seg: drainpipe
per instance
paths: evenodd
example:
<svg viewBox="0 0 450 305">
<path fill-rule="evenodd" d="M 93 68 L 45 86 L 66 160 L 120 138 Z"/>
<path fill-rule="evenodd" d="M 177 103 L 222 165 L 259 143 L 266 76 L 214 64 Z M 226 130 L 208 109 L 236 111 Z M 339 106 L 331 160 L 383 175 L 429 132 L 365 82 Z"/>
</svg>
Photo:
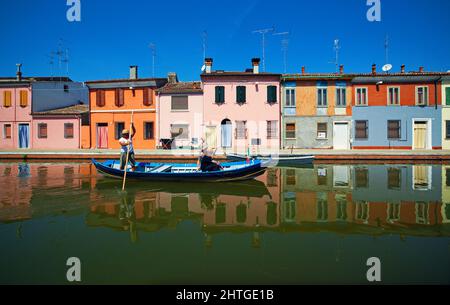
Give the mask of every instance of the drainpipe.
<svg viewBox="0 0 450 305">
<path fill-rule="evenodd" d="M 440 76 L 437 80 L 436 79 L 434 83 L 435 91 L 435 108 L 437 111 L 438 106 L 437 102 L 438 98 L 437 85 L 440 80 L 441 82 L 442 76 Z"/>
<path fill-rule="evenodd" d="M 79 138 L 79 149 L 81 149 L 82 143 L 82 133 L 81 120 L 81 116 L 82 115 L 78 116 L 79 122 L 79 134 L 78 132 Z"/>
</svg>

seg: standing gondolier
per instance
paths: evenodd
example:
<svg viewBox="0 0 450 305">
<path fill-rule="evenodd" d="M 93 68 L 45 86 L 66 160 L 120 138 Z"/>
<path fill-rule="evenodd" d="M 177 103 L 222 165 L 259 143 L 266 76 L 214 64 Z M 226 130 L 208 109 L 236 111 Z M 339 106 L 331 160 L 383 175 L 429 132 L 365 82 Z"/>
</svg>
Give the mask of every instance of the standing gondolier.
<svg viewBox="0 0 450 305">
<path fill-rule="evenodd" d="M 131 135 L 129 130 L 125 129 L 122 132 L 122 136 L 119 140 L 119 142 L 121 146 L 120 167 L 121 170 L 124 170 L 126 166 L 127 160 L 127 154 L 129 149 L 128 160 L 132 166 L 132 170 L 133 172 L 136 168 L 136 164 L 133 144 L 132 140 L 136 132 L 136 130 L 133 123 L 132 123 L 131 128 L 132 128 Z"/>
</svg>

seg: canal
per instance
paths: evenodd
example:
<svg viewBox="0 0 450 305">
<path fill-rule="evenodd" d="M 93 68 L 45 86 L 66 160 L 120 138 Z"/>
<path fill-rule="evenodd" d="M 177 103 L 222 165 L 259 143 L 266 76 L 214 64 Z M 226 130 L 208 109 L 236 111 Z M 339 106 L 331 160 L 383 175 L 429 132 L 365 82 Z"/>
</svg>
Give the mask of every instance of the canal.
<svg viewBox="0 0 450 305">
<path fill-rule="evenodd" d="M 367 260 L 372 257 L 380 258 L 382 283 L 391 284 L 427 283 L 434 284 L 450 284 L 450 166 L 439 164 L 317 164 L 309 168 L 272 168 L 256 180 L 224 184 L 164 183 L 150 183 L 128 182 L 126 195 L 120 192 L 121 182 L 100 176 L 90 163 L 0 163 L 0 284 L 66 284 L 67 258 L 76 257 L 81 261 L 82 284 L 367 284 Z"/>
</svg>

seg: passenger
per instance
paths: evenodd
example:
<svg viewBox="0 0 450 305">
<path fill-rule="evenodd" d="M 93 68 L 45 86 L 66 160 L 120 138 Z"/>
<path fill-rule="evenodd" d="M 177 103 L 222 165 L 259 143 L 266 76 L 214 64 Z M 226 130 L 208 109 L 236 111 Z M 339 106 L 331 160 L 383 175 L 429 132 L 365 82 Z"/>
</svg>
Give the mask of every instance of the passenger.
<svg viewBox="0 0 450 305">
<path fill-rule="evenodd" d="M 205 149 L 202 149 L 201 155 L 198 162 L 199 167 L 202 172 L 207 172 L 218 171 L 223 170 L 223 167 L 221 166 L 219 162 L 213 160 L 213 157 L 217 149 L 214 149 L 210 150 L 207 148 L 203 148 Z"/>
<path fill-rule="evenodd" d="M 136 132 L 134 125 L 132 125 L 132 129 L 131 140 L 130 138 L 130 134 L 129 130 L 125 129 L 122 132 L 122 136 L 119 140 L 119 142 L 121 146 L 120 169 L 124 170 L 126 165 L 126 161 L 128 149 L 129 149 L 128 161 L 130 162 L 132 167 L 132 171 L 135 171 L 136 167 L 136 163 L 135 159 L 134 148 L 132 142 L 132 140 Z"/>
</svg>

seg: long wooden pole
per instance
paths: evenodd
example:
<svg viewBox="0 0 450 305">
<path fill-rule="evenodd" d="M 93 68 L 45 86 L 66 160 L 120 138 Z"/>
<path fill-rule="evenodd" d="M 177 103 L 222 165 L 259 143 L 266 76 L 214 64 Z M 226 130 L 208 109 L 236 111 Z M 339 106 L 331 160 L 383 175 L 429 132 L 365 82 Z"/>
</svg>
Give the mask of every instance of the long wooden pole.
<svg viewBox="0 0 450 305">
<path fill-rule="evenodd" d="M 125 162 L 124 174 L 122 190 L 123 191 L 125 190 L 126 180 L 128 163 L 129 161 L 129 156 L 131 145 L 132 144 L 129 144 L 127 149 L 126 164 Z M 129 141 L 133 140 L 132 139 L 132 134 L 133 120 L 134 112 L 132 111 L 131 115 L 131 119 L 129 131 Z"/>
</svg>

